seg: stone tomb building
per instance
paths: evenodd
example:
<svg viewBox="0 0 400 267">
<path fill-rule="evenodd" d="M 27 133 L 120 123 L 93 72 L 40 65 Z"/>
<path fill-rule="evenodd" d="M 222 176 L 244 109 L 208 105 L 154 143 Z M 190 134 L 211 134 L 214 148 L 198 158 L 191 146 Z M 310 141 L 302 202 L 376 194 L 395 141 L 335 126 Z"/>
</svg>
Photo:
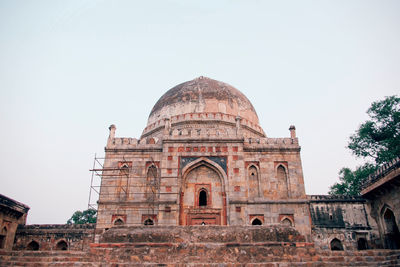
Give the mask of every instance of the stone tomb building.
<svg viewBox="0 0 400 267">
<path fill-rule="evenodd" d="M 115 266 L 119 264 L 132 266 L 199 265 L 206 263 L 210 265 L 229 264 L 236 267 L 248 263 L 264 266 L 400 266 L 400 258 L 399 207 L 400 159 L 396 159 L 382 167 L 363 184 L 362 197 L 305 195 L 305 191 L 299 144 L 294 125 L 289 128 L 289 138 L 269 138 L 259 125 L 258 117 L 250 101 L 239 91 L 230 85 L 204 77 L 180 84 L 166 92 L 153 107 L 140 139 L 116 137 L 116 127 L 112 124 L 105 151 L 104 165 L 93 171 L 101 177 L 96 225 L 25 225 L 27 206 L 0 195 L 0 266 L 52 266 L 53 262 L 67 266 Z"/>
<path fill-rule="evenodd" d="M 112 124 L 105 152 L 105 158 L 99 202 L 97 227 L 98 233 L 115 225 L 135 225 L 152 224 L 168 226 L 179 225 L 263 225 L 284 224 L 293 226 L 310 241 L 311 229 L 309 211 L 305 191 L 299 144 L 294 126 L 290 126 L 290 138 L 269 138 L 260 126 L 256 111 L 248 99 L 237 89 L 225 83 L 203 77 L 199 78 L 180 84 L 166 92 L 154 106 L 149 116 L 148 123 L 139 140 L 134 138 L 120 138 L 115 136 L 116 127 Z"/>
</svg>

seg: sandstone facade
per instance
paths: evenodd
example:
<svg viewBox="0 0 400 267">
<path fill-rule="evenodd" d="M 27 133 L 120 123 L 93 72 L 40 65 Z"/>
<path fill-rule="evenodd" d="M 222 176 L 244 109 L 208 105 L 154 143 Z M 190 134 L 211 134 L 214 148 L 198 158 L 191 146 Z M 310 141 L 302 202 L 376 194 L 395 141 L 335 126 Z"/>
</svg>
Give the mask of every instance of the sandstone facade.
<svg viewBox="0 0 400 267">
<path fill-rule="evenodd" d="M 116 224 L 129 226 L 142 225 L 146 222 L 158 225 L 239 225 L 243 226 L 255 224 L 271 225 L 283 223 L 295 227 L 309 242 L 311 238 L 311 227 L 300 156 L 300 147 L 293 125 L 290 129 L 290 138 L 268 138 L 258 123 L 257 114 L 248 99 L 236 89 L 229 85 L 204 77 L 181 84 L 167 92 L 155 105 L 149 117 L 149 122 L 140 139 L 115 137 L 116 126 L 110 126 L 110 135 L 107 143 L 98 211 L 97 232 L 100 233 Z"/>
<path fill-rule="evenodd" d="M 0 207 L 0 225 L 10 233 L 0 250 L 0 266 L 115 266 L 119 265 L 140 266 L 144 264 L 151 266 L 303 266 L 400 266 L 399 240 L 400 206 L 399 200 L 400 158 L 380 168 L 363 186 L 362 197 L 307 196 L 305 192 L 299 142 L 294 126 L 289 127 L 289 137 L 270 139 L 259 125 L 257 114 L 249 100 L 238 90 L 227 84 L 204 77 L 200 77 L 174 87 L 162 96 L 150 113 L 148 123 L 139 139 L 116 136 L 116 127 L 112 124 L 105 151 L 105 160 L 100 169 L 93 169 L 101 178 L 97 221 L 96 225 L 24 225 L 28 207 L 14 201 Z"/>
</svg>

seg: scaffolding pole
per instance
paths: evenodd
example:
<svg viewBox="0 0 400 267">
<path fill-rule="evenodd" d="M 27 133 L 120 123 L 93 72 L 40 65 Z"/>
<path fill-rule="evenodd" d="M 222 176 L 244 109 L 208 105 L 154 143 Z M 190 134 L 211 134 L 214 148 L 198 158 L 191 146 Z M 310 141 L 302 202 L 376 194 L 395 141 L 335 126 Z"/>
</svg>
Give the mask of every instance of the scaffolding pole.
<svg viewBox="0 0 400 267">
<path fill-rule="evenodd" d="M 127 161 L 123 155 L 121 162 L 120 160 L 117 167 L 104 167 L 105 157 L 98 157 L 95 153 L 92 169 L 90 169 L 91 173 L 91 179 L 88 203 L 88 209 L 93 209 L 98 210 L 98 202 L 100 195 L 107 196 L 116 201 L 129 203 L 129 195 L 144 195 L 144 202 L 139 201 L 137 204 L 143 204 L 148 208 L 140 207 L 135 207 L 134 210 L 146 210 L 149 217 L 158 215 L 158 202 L 160 195 L 160 169 L 152 157 L 150 157 L 150 164 L 147 168 L 145 177 L 134 177 L 137 178 L 144 178 L 145 182 L 136 182 L 131 179 L 132 167 L 131 161 Z M 114 179 L 115 183 L 107 184 L 109 185 L 102 184 L 103 179 Z M 101 192 L 103 187 L 106 188 L 116 188 L 111 192 Z M 157 224 L 158 220 L 151 219 L 151 224 Z M 137 188 L 139 189 L 129 193 L 129 188 Z M 176 194 L 178 193 L 166 192 L 165 194 Z"/>
</svg>

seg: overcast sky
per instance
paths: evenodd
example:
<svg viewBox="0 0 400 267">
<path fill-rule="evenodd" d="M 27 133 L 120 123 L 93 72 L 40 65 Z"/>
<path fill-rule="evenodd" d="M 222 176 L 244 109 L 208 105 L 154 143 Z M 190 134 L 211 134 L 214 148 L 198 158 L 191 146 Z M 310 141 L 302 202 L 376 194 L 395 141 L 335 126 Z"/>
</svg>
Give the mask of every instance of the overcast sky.
<svg viewBox="0 0 400 267">
<path fill-rule="evenodd" d="M 205 76 L 228 83 L 242 91 L 254 105 L 264 130 L 269 137 L 288 137 L 291 123 L 296 126 L 300 143 L 305 183 L 307 194 L 325 194 L 337 179 L 340 168 L 347 166 L 352 168 L 363 162 L 356 160 L 346 148 L 348 138 L 367 117 L 365 113 L 371 102 L 400 92 L 400 1 L 238 1 L 233 0 L 203 1 L 163 0 L 155 1 L 12 1 L 0 0 L 0 193 L 31 206 L 27 223 L 65 223 L 74 211 L 86 209 L 94 154 L 103 155 L 110 123 L 117 124 L 117 136 L 139 138 L 152 108 L 161 95 L 173 86 L 199 76 Z"/>
</svg>

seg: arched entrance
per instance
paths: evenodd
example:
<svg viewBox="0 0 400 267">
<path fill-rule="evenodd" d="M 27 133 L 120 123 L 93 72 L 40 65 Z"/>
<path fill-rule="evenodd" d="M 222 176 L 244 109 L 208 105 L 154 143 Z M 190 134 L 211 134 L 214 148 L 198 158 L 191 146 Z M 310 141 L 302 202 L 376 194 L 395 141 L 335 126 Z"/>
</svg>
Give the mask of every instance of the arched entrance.
<svg viewBox="0 0 400 267">
<path fill-rule="evenodd" d="M 343 246 L 340 240 L 336 238 L 334 238 L 330 243 L 331 250 L 335 251 L 336 250 L 343 250 Z"/>
<path fill-rule="evenodd" d="M 56 250 L 68 250 L 68 243 L 67 245 L 66 241 L 62 240 L 58 242 L 56 246 Z"/>
<path fill-rule="evenodd" d="M 396 221 L 395 216 L 392 210 L 388 208 L 384 209 L 383 218 L 385 232 L 384 236 L 385 248 L 392 249 L 399 249 L 400 247 L 400 235 L 398 227 Z"/>
<path fill-rule="evenodd" d="M 3 249 L 5 246 L 7 234 L 7 228 L 5 227 L 4 226 L 0 232 L 0 249 Z"/>
<path fill-rule="evenodd" d="M 32 240 L 27 246 L 27 250 L 31 250 L 35 251 L 39 250 L 40 246 L 39 245 L 36 241 Z"/>
<path fill-rule="evenodd" d="M 257 218 L 252 221 L 252 225 L 262 225 L 262 222 Z"/>
<path fill-rule="evenodd" d="M 220 166 L 205 158 L 200 158 L 185 167 L 182 171 L 182 180 L 180 196 L 179 225 L 227 225 L 226 204 L 225 183 L 226 175 Z"/>
</svg>

